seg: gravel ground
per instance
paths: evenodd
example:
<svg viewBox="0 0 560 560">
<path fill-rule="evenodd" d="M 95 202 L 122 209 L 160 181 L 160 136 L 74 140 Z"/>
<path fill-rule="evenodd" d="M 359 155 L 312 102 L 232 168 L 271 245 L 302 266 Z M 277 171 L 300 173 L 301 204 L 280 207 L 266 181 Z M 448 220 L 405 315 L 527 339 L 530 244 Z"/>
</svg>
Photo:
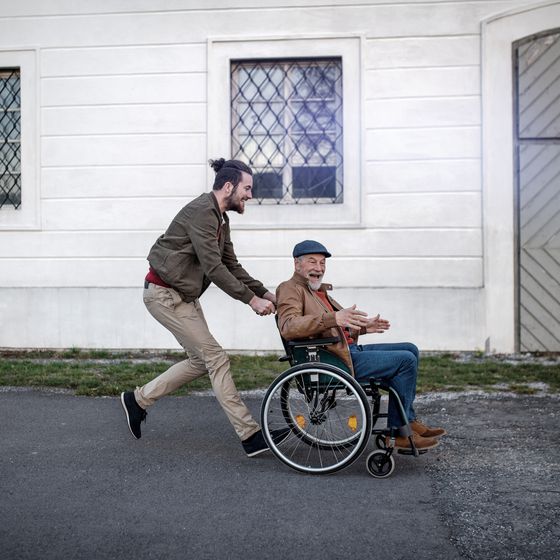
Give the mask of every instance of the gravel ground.
<svg viewBox="0 0 560 560">
<path fill-rule="evenodd" d="M 560 419 L 560 399 L 556 396 L 531 396 L 468 394 L 451 400 L 439 398 L 419 399 L 419 407 L 433 425 L 444 425 L 450 434 L 431 457 L 427 467 L 437 504 L 443 523 L 449 528 L 452 542 L 463 558 L 475 560 L 497 559 L 504 560 L 557 560 L 560 556 Z"/>
</svg>

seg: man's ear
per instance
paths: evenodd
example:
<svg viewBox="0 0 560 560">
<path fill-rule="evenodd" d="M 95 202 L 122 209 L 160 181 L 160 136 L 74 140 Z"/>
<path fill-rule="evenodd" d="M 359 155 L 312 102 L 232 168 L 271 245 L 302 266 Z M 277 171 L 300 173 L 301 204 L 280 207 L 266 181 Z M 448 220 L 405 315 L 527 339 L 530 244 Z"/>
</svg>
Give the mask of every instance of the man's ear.
<svg viewBox="0 0 560 560">
<path fill-rule="evenodd" d="M 231 194 L 233 188 L 233 184 L 230 182 L 228 181 L 224 183 L 223 188 L 226 194 Z"/>
</svg>

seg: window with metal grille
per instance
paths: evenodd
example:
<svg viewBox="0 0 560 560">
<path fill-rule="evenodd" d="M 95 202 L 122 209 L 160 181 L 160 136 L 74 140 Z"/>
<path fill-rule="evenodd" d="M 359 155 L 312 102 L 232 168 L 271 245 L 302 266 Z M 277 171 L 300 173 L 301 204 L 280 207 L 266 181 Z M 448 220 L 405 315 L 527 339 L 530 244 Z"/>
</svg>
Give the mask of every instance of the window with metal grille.
<svg viewBox="0 0 560 560">
<path fill-rule="evenodd" d="M 21 207 L 21 115 L 20 92 L 20 69 L 0 69 L 0 209 L 5 206 L 17 208 Z"/>
<path fill-rule="evenodd" d="M 343 203 L 342 58 L 320 58 L 322 59 L 248 60 L 231 62 L 231 105 L 232 158 L 247 161 L 254 171 L 253 198 L 260 203 L 297 204 Z"/>
</svg>

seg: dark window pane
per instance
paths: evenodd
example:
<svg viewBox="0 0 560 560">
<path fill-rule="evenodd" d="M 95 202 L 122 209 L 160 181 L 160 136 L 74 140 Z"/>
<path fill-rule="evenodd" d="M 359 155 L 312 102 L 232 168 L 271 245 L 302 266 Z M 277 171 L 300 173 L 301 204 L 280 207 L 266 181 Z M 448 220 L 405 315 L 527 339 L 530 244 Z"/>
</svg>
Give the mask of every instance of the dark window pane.
<svg viewBox="0 0 560 560">
<path fill-rule="evenodd" d="M 292 169 L 293 177 L 293 194 L 294 198 L 311 198 L 315 199 L 322 198 L 336 198 L 336 167 L 295 167 Z"/>
<path fill-rule="evenodd" d="M 282 182 L 282 178 L 279 173 L 271 172 L 261 172 L 259 173 L 255 173 L 253 179 L 253 197 L 258 199 L 261 198 L 270 198 L 281 199 L 283 195 Z"/>
</svg>

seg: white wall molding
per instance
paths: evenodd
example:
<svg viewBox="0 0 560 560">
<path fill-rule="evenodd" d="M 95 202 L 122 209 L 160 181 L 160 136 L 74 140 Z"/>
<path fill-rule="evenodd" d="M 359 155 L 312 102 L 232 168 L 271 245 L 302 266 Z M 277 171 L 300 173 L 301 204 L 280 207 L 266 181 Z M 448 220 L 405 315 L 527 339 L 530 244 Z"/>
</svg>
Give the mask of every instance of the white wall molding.
<svg viewBox="0 0 560 560">
<path fill-rule="evenodd" d="M 6 205 L 0 210 L 0 230 L 35 230 L 40 228 L 40 151 L 38 119 L 39 111 L 39 50 L 34 47 L 1 47 L 0 52 L 0 68 L 19 68 L 20 73 L 21 111 L 21 185 L 22 202 L 18 210 Z"/>
<path fill-rule="evenodd" d="M 363 106 L 361 79 L 363 72 L 364 37 L 360 36 L 310 35 L 232 38 L 212 37 L 208 38 L 208 157 L 231 157 L 231 136 L 229 132 L 231 124 L 230 61 L 236 59 L 257 59 L 311 57 L 341 57 L 343 66 L 343 142 L 344 204 L 298 205 L 253 205 L 248 213 L 240 219 L 233 214 L 230 221 L 238 228 L 270 226 L 294 227 L 300 229 L 321 224 L 356 226 L 361 224 L 363 162 L 364 128 L 362 116 Z M 208 185 L 213 183 L 213 171 L 208 170 Z"/>
</svg>

